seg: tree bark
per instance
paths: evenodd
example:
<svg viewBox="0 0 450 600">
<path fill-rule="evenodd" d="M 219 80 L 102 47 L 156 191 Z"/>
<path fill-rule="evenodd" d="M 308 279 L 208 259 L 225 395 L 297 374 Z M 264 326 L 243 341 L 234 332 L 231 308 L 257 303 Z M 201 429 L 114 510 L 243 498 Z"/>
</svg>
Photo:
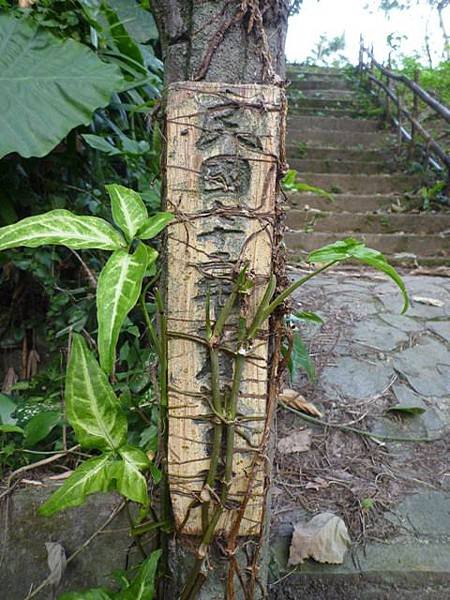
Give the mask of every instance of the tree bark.
<svg viewBox="0 0 450 600">
<path fill-rule="evenodd" d="M 266 573 L 264 566 L 270 472 L 270 437 L 279 377 L 280 315 L 265 323 L 253 341 L 243 338 L 242 331 L 252 323 L 275 273 L 279 287 L 285 286 L 281 243 L 281 211 L 279 197 L 279 182 L 284 170 L 285 98 L 282 86 L 284 78 L 284 47 L 288 10 L 288 0 L 155 0 L 152 4 L 160 30 L 166 76 L 164 185 L 166 206 L 177 216 L 167 235 L 165 300 L 168 336 L 168 430 L 166 466 L 176 534 L 170 545 L 170 572 L 162 598 L 213 599 L 264 598 Z"/>
</svg>

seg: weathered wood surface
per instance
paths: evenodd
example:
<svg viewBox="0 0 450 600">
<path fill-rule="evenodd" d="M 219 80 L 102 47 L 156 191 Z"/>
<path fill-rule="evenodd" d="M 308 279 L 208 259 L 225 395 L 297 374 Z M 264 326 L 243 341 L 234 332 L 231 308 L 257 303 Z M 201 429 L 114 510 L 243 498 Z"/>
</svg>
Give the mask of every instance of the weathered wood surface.
<svg viewBox="0 0 450 600">
<path fill-rule="evenodd" d="M 278 87 L 266 85 L 233 85 L 205 82 L 182 82 L 169 85 L 166 116 L 167 156 L 167 208 L 177 214 L 177 221 L 170 227 L 168 236 L 167 311 L 169 337 L 168 348 L 169 420 L 168 465 L 169 482 L 176 525 L 184 534 L 201 534 L 201 493 L 209 465 L 212 427 L 211 421 L 209 364 L 206 346 L 192 339 L 181 338 L 176 335 L 198 336 L 205 329 L 205 300 L 209 295 L 213 320 L 229 294 L 236 267 L 247 262 L 254 285 L 243 310 L 249 320 L 265 289 L 272 270 L 272 241 L 275 212 L 280 134 L 282 123 L 282 92 Z M 232 485 L 226 508 L 238 507 L 247 490 L 250 465 L 261 441 L 267 400 L 268 335 L 266 330 L 260 335 L 251 351 L 253 358 L 247 358 L 239 398 L 238 415 L 248 417 L 241 421 L 236 439 Z M 258 475 L 240 529 L 241 536 L 259 534 L 263 510 L 263 486 L 266 473 L 264 465 Z M 221 373 L 225 386 L 231 380 L 232 360 L 221 352 Z M 229 532 L 236 510 L 226 510 L 216 531 Z M 225 344 L 231 347 L 236 337 L 236 327 L 229 323 L 225 330 Z"/>
</svg>

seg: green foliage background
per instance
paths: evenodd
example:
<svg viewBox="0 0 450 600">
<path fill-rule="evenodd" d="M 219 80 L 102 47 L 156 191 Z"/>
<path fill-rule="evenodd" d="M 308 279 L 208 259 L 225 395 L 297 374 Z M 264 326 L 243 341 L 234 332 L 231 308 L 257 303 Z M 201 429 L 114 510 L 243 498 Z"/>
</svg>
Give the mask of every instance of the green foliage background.
<svg viewBox="0 0 450 600">
<path fill-rule="evenodd" d="M 61 40 L 74 40 L 91 52 L 108 68 L 118 69 L 124 82 L 119 92 L 111 81 L 109 105 L 94 111 L 90 123 L 73 128 L 51 152 L 40 158 L 24 158 L 16 153 L 10 153 L 0 160 L 0 226 L 8 225 L 22 218 L 56 209 L 68 209 L 78 214 L 102 217 L 111 220 L 109 198 L 104 185 L 114 182 L 139 191 L 150 214 L 156 213 L 160 205 L 159 157 L 160 151 L 160 130 L 154 114 L 158 108 L 162 84 L 162 64 L 158 56 L 158 35 L 154 19 L 145 2 L 133 0 L 41 0 L 30 9 L 17 9 L 16 2 L 0 0 L 0 15 L 14 16 L 32 27 Z M 0 415 L 8 409 L 8 424 L 0 417 L 0 472 L 39 459 L 39 453 L 57 450 L 72 442 L 72 432 L 65 427 L 62 394 L 69 336 L 71 332 L 96 332 L 95 288 L 97 276 L 106 260 L 105 253 L 93 250 L 74 252 L 62 247 L 46 247 L 34 249 L 16 249 L 0 253 L 0 391 Z M 152 415 L 153 396 L 150 379 L 150 368 L 155 359 L 144 338 L 144 327 L 138 311 L 133 311 L 127 319 L 121 336 L 120 367 L 116 373 L 114 386 L 131 424 L 129 439 L 147 451 L 156 445 L 156 415 Z M 24 445 L 21 435 L 3 431 L 2 427 L 29 428 L 33 434 Z M 150 409 L 145 423 L 139 416 L 143 406 Z M 68 99 L 76 103 L 76 95 Z"/>
</svg>

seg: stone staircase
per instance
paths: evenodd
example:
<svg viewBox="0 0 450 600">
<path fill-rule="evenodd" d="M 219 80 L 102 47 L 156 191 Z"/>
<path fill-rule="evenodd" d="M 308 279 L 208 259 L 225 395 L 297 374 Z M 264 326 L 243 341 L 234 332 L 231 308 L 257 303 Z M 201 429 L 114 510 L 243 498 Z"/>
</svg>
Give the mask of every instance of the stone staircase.
<svg viewBox="0 0 450 600">
<path fill-rule="evenodd" d="M 298 171 L 298 180 L 323 189 L 333 194 L 334 202 L 312 193 L 290 192 L 288 198 L 290 207 L 287 214 L 288 230 L 285 237 L 292 261 L 301 261 L 311 250 L 351 235 L 364 240 L 366 244 L 381 251 L 394 263 L 407 264 L 448 264 L 450 252 L 450 211 L 438 213 L 411 211 L 411 198 L 423 184 L 421 176 L 408 174 L 402 171 L 395 134 L 385 128 L 378 117 L 366 117 L 370 100 L 359 87 L 358 81 L 339 70 L 290 67 L 288 76 L 292 83 L 289 89 L 287 152 L 289 167 Z"/>
</svg>

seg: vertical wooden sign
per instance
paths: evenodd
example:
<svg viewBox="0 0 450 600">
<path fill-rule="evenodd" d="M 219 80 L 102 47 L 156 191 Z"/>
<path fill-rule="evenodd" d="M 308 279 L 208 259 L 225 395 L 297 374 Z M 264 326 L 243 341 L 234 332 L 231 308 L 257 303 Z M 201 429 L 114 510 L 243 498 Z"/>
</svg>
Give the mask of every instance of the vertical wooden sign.
<svg viewBox="0 0 450 600">
<path fill-rule="evenodd" d="M 197 535 L 202 533 L 201 505 L 204 500 L 204 482 L 209 468 L 212 430 L 210 401 L 211 383 L 207 348 L 199 338 L 204 338 L 207 304 L 213 320 L 230 293 L 232 279 L 238 265 L 246 264 L 253 283 L 246 302 L 246 318 L 250 320 L 267 286 L 272 270 L 273 237 L 280 137 L 283 116 L 281 90 L 274 86 L 250 84 L 241 86 L 206 82 L 182 82 L 169 85 L 167 104 L 167 191 L 167 209 L 176 213 L 176 222 L 170 226 L 167 245 L 168 275 L 167 294 L 169 418 L 168 465 L 170 491 L 177 529 L 183 533 Z M 269 342 L 267 328 L 258 337 L 246 362 L 238 402 L 238 422 L 233 464 L 233 479 L 226 507 L 216 532 L 227 532 L 247 490 L 250 466 L 261 442 L 266 412 L 268 380 L 267 367 Z M 242 536 L 259 534 L 264 502 L 263 492 L 266 473 L 263 465 L 255 480 L 239 531 Z M 232 375 L 232 362 L 224 351 L 221 355 L 221 378 L 226 386 Z M 236 335 L 236 326 L 231 323 L 225 328 L 224 335 L 231 343 Z"/>
</svg>

